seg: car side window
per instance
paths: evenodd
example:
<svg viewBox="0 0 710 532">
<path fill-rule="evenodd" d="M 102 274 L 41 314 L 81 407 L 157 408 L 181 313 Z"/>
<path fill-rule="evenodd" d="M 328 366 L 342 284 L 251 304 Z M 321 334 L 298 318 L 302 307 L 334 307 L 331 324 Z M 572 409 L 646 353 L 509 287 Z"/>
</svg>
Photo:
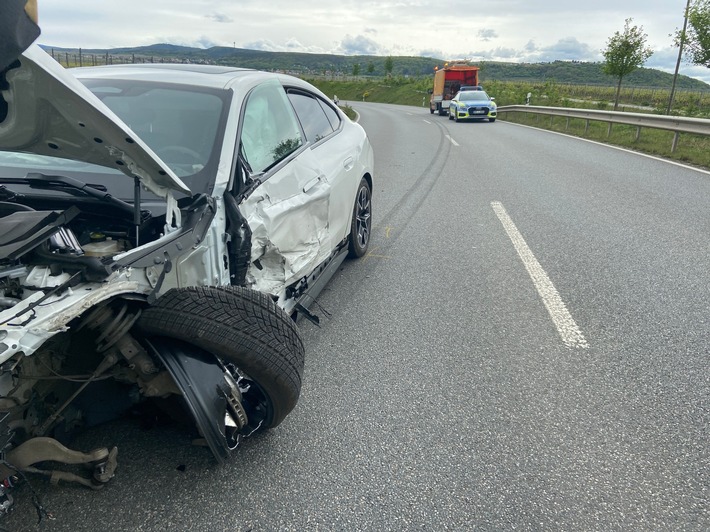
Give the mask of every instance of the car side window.
<svg viewBox="0 0 710 532">
<path fill-rule="evenodd" d="M 241 134 L 241 146 L 242 154 L 254 173 L 260 173 L 267 170 L 303 145 L 303 140 L 296 116 L 283 88 L 278 81 L 274 80 L 262 84 L 254 88 L 248 96 L 244 110 Z"/>
<path fill-rule="evenodd" d="M 307 140 L 315 143 L 334 132 L 332 125 L 325 112 L 316 98 L 302 92 L 290 90 L 288 93 L 288 97 L 294 108 L 304 130 Z"/>
<path fill-rule="evenodd" d="M 340 127 L 341 119 L 337 112 L 328 104 L 324 102 L 319 100 L 319 103 L 323 109 L 330 122 L 333 129 L 337 131 Z"/>
</svg>

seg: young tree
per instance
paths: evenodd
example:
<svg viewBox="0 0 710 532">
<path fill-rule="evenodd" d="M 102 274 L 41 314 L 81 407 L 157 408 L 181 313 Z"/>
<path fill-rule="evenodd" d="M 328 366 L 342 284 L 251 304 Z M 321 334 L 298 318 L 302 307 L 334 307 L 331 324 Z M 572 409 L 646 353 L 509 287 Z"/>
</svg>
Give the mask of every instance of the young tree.
<svg viewBox="0 0 710 532">
<path fill-rule="evenodd" d="M 374 72 L 375 67 L 372 61 L 370 61 L 367 66 L 367 70 L 368 74 L 372 75 Z"/>
<path fill-rule="evenodd" d="M 679 49 L 678 55 L 674 72 L 668 105 L 665 113 L 670 116 L 674 100 L 675 90 L 680 66 L 684 51 L 684 47 L 686 39 L 689 12 L 691 4 L 691 0 L 687 0 L 686 7 L 684 11 L 684 22 L 682 30 L 677 30 L 675 36 L 675 44 Z"/>
<path fill-rule="evenodd" d="M 625 76 L 644 64 L 647 59 L 653 54 L 653 50 L 646 45 L 647 34 L 643 33 L 643 28 L 638 26 L 631 26 L 632 19 L 628 18 L 625 22 L 623 33 L 617 32 L 608 40 L 606 49 L 602 51 L 605 61 L 602 69 L 606 74 L 614 76 L 618 79 L 614 110 L 617 110 L 622 81 Z"/>
<path fill-rule="evenodd" d="M 385 61 L 385 70 L 388 76 L 391 76 L 393 68 L 393 60 L 391 56 L 388 56 Z"/>
<path fill-rule="evenodd" d="M 359 63 L 355 63 L 353 66 L 352 71 L 352 75 L 355 76 L 359 76 L 360 72 L 360 65 Z"/>
<path fill-rule="evenodd" d="M 685 50 L 685 57 L 693 64 L 710 68 L 710 0 L 695 0 L 689 8 L 687 18 L 687 29 L 684 36 Z M 678 34 L 676 40 L 679 40 L 680 36 Z"/>
</svg>

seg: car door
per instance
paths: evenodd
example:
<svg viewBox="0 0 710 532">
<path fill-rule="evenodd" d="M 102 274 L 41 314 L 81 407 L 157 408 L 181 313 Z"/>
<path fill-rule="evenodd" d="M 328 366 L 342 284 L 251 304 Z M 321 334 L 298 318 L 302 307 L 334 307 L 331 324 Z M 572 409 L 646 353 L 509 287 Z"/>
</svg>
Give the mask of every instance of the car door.
<svg viewBox="0 0 710 532">
<path fill-rule="evenodd" d="M 280 296 L 288 285 L 311 273 L 330 253 L 329 216 L 330 186 L 318 158 L 308 149 L 296 116 L 283 87 L 276 79 L 256 86 L 247 97 L 243 109 L 240 136 L 240 149 L 252 179 L 261 182 L 240 205 L 240 210 L 251 230 L 251 263 L 248 268 L 246 281 L 252 288 Z"/>
<path fill-rule="evenodd" d="M 340 116 L 331 105 L 317 96 L 302 89 L 291 88 L 287 90 L 289 99 L 293 105 L 310 145 L 310 149 L 319 162 L 330 187 L 329 224 L 331 239 L 330 246 L 332 250 L 347 236 L 352 219 L 352 213 L 356 188 L 359 183 L 359 176 L 355 175 L 355 162 L 357 157 L 356 144 L 342 129 Z"/>
</svg>

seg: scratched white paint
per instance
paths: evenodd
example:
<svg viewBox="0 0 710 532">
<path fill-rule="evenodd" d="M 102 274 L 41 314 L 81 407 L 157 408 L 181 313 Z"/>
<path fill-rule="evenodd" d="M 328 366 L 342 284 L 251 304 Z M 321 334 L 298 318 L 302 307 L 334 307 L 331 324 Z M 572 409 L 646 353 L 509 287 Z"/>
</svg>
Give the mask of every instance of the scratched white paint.
<svg viewBox="0 0 710 532">
<path fill-rule="evenodd" d="M 491 206 L 502 224 L 527 270 L 555 325 L 565 345 L 571 348 L 589 348 L 588 344 L 581 330 L 573 319 L 561 297 L 546 273 L 537 260 L 503 206 L 500 202 L 491 202 Z"/>
</svg>

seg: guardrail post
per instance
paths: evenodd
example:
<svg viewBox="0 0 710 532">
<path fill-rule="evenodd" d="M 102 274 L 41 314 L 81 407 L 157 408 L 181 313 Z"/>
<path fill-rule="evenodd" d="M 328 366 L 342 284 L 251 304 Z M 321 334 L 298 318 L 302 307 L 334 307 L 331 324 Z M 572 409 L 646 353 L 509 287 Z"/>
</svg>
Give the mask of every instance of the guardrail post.
<svg viewBox="0 0 710 532">
<path fill-rule="evenodd" d="M 565 131 L 568 131 L 569 130 L 569 126 L 570 120 L 568 116 L 566 119 L 566 122 Z"/>
<path fill-rule="evenodd" d="M 584 129 L 585 136 L 588 132 L 590 121 L 591 120 L 587 119 L 585 121 L 585 131 Z"/>
<path fill-rule="evenodd" d="M 677 130 L 674 134 L 673 142 L 672 143 L 671 152 L 674 153 L 677 147 L 678 142 L 680 133 Z"/>
<path fill-rule="evenodd" d="M 612 123 L 610 122 L 609 121 L 607 133 L 607 138 L 609 138 L 611 134 L 612 128 Z"/>
<path fill-rule="evenodd" d="M 639 125 L 636 129 L 635 141 L 638 142 L 640 138 L 641 127 Z"/>
</svg>

